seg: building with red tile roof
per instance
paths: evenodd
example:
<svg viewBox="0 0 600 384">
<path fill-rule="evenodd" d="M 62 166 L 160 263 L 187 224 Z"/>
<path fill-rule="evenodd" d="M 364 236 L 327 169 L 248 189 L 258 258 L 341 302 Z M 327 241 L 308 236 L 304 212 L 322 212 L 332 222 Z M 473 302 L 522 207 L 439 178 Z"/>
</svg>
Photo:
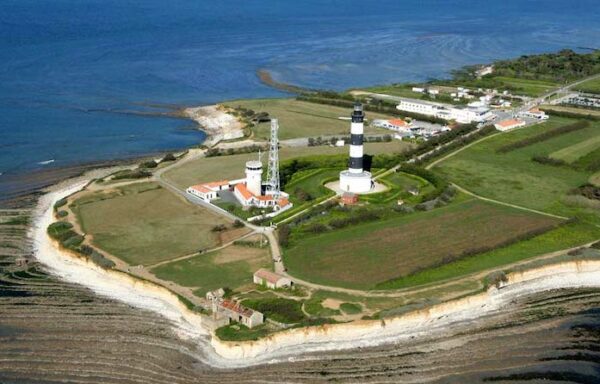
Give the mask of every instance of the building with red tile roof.
<svg viewBox="0 0 600 384">
<path fill-rule="evenodd" d="M 517 119 L 508 119 L 499 122 L 494 125 L 496 129 L 500 130 L 501 131 L 506 131 L 512 129 L 513 129 L 527 125 L 526 124 L 523 120 Z"/>
</svg>

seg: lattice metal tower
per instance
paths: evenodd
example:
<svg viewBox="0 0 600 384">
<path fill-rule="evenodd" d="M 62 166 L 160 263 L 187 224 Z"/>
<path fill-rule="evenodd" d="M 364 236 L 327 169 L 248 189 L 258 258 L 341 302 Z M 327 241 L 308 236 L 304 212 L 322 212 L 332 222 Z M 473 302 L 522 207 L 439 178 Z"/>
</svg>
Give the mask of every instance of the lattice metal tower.
<svg viewBox="0 0 600 384">
<path fill-rule="evenodd" d="M 279 165 L 278 148 L 279 143 L 278 140 L 278 119 L 271 119 L 271 131 L 270 140 L 269 159 L 267 176 L 266 187 L 266 193 L 273 196 L 279 197 L 280 193 Z"/>
</svg>

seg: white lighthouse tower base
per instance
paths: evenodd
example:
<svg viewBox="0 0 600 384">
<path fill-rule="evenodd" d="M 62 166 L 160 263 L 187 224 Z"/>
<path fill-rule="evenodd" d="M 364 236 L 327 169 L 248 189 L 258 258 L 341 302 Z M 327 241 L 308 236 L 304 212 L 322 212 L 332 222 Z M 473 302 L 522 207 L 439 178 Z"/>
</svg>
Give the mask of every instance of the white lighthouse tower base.
<svg viewBox="0 0 600 384">
<path fill-rule="evenodd" d="M 344 192 L 349 192 L 358 194 L 370 192 L 374 187 L 371 173 L 367 171 L 363 171 L 359 173 L 350 172 L 348 169 L 344 171 L 340 172 L 339 189 Z"/>
</svg>

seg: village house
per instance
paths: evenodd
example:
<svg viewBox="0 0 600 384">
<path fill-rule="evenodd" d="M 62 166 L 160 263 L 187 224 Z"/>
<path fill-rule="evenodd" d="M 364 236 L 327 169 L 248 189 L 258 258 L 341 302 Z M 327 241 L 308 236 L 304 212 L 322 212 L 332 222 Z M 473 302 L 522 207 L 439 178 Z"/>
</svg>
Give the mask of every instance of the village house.
<svg viewBox="0 0 600 384">
<path fill-rule="evenodd" d="M 254 273 L 253 278 L 254 283 L 260 285 L 264 285 L 270 289 L 274 289 L 288 287 L 293 287 L 293 281 L 287 277 L 262 268 Z"/>
</svg>

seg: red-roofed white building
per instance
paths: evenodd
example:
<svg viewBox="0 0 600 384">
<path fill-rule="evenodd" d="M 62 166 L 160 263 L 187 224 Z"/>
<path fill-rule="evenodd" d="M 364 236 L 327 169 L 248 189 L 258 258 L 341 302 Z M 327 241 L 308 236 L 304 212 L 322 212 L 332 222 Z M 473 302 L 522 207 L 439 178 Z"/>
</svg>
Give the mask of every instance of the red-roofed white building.
<svg viewBox="0 0 600 384">
<path fill-rule="evenodd" d="M 374 120 L 373 123 L 375 126 L 396 131 L 400 131 L 400 132 L 409 130 L 412 124 L 407 122 L 402 119 L 390 119 L 388 120 Z"/>
<path fill-rule="evenodd" d="M 200 198 L 205 201 L 208 202 L 217 198 L 217 192 L 230 189 L 230 183 L 227 181 L 219 181 L 217 182 L 213 182 L 191 186 L 186 191 L 190 194 Z"/>
<path fill-rule="evenodd" d="M 499 122 L 494 125 L 495 128 L 501 131 L 505 131 L 513 129 L 527 125 L 526 124 L 523 120 L 517 119 L 508 119 Z"/>
<path fill-rule="evenodd" d="M 522 116 L 526 117 L 537 118 L 535 119 L 545 120 L 549 118 L 549 116 L 543 111 L 536 107 L 534 107 L 527 111 L 522 113 Z"/>
<path fill-rule="evenodd" d="M 287 195 L 282 194 L 279 198 L 269 195 L 262 195 L 258 196 L 249 191 L 245 183 L 239 183 L 234 186 L 234 194 L 240 203 L 244 206 L 255 206 L 261 208 L 267 208 L 272 207 L 278 210 L 285 207 L 290 204 Z"/>
</svg>

